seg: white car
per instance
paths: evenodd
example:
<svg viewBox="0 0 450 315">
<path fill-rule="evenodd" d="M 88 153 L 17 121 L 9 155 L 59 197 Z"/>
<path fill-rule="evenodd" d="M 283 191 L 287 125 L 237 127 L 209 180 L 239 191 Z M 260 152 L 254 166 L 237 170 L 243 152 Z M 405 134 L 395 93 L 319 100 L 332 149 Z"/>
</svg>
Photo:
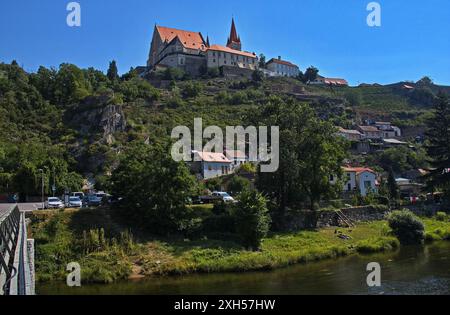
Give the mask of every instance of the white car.
<svg viewBox="0 0 450 315">
<path fill-rule="evenodd" d="M 55 197 L 49 197 L 46 203 L 46 208 L 49 209 L 60 209 L 64 208 L 64 204 L 59 198 Z"/>
<path fill-rule="evenodd" d="M 234 198 L 229 195 L 228 193 L 224 192 L 213 192 L 212 195 L 214 197 L 220 199 L 226 203 L 232 203 L 236 202 Z"/>
<path fill-rule="evenodd" d="M 82 200 L 78 197 L 69 197 L 69 201 L 68 204 L 70 208 L 81 208 L 82 206 Z"/>
</svg>

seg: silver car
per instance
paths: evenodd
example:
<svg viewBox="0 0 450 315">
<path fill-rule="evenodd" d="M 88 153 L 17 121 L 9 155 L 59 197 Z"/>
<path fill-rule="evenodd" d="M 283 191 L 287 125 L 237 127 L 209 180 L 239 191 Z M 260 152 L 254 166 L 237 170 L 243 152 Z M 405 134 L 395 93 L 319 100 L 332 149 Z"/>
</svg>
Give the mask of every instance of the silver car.
<svg viewBox="0 0 450 315">
<path fill-rule="evenodd" d="M 78 197 L 69 197 L 69 201 L 68 204 L 70 208 L 81 208 L 82 206 L 82 200 Z"/>
<path fill-rule="evenodd" d="M 55 197 L 49 197 L 46 203 L 46 208 L 49 209 L 60 209 L 64 208 L 64 204 L 59 198 Z"/>
</svg>

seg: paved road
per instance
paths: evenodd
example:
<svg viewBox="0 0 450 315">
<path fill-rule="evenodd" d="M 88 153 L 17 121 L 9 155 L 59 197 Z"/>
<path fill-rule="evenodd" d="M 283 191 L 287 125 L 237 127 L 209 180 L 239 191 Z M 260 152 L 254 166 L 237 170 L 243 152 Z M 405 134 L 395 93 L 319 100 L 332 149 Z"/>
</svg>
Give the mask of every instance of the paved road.
<svg viewBox="0 0 450 315">
<path fill-rule="evenodd" d="M 19 210 L 24 211 L 33 211 L 42 208 L 42 203 L 38 202 L 39 203 L 20 203 L 18 204 L 19 208 Z M 0 217 L 10 210 L 14 205 L 15 204 L 8 203 L 6 204 L 0 204 Z"/>
</svg>

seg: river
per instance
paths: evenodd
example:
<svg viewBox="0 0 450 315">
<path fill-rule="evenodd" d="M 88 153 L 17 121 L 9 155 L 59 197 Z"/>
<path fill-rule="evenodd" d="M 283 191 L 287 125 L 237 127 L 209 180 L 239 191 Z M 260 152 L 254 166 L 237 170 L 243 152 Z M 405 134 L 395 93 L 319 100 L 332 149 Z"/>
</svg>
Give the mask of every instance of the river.
<svg viewBox="0 0 450 315">
<path fill-rule="evenodd" d="M 95 295 L 113 294 L 130 295 L 259 295 L 350 294 L 358 295 L 363 294 L 386 294 L 390 295 L 411 294 L 433 294 L 450 295 L 450 242 L 437 242 L 431 245 L 403 247 L 397 251 L 370 255 L 357 255 L 314 263 L 298 265 L 269 272 L 262 272 L 223 274 L 193 275 L 176 277 L 163 277 L 132 281 L 128 281 L 107 285 L 85 285 L 79 288 L 70 288 L 62 283 L 37 284 L 37 294 L 48 295 L 70 295 L 74 294 Z M 378 262 L 381 266 L 381 276 L 382 286 L 377 288 L 368 288 L 366 281 L 367 273 L 366 268 L 369 262 Z"/>
</svg>

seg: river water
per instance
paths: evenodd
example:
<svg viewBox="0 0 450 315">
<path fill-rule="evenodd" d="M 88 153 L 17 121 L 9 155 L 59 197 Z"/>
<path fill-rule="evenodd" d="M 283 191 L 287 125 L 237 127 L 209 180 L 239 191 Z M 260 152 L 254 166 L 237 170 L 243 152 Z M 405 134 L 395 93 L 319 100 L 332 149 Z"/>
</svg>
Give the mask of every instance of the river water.
<svg viewBox="0 0 450 315">
<path fill-rule="evenodd" d="M 66 295 L 78 294 L 95 295 L 113 294 L 128 295 L 265 295 L 344 294 L 384 294 L 388 295 L 415 294 L 431 294 L 450 295 L 450 242 L 437 242 L 431 245 L 404 247 L 395 252 L 367 255 L 357 255 L 314 263 L 294 266 L 269 272 L 197 275 L 174 277 L 151 278 L 143 280 L 121 282 L 109 285 L 85 285 L 79 288 L 70 288 L 62 283 L 37 284 L 37 294 Z M 368 273 L 366 267 L 369 262 L 378 262 L 381 266 L 381 278 L 382 286 L 377 288 L 368 288 L 366 281 Z"/>
</svg>

